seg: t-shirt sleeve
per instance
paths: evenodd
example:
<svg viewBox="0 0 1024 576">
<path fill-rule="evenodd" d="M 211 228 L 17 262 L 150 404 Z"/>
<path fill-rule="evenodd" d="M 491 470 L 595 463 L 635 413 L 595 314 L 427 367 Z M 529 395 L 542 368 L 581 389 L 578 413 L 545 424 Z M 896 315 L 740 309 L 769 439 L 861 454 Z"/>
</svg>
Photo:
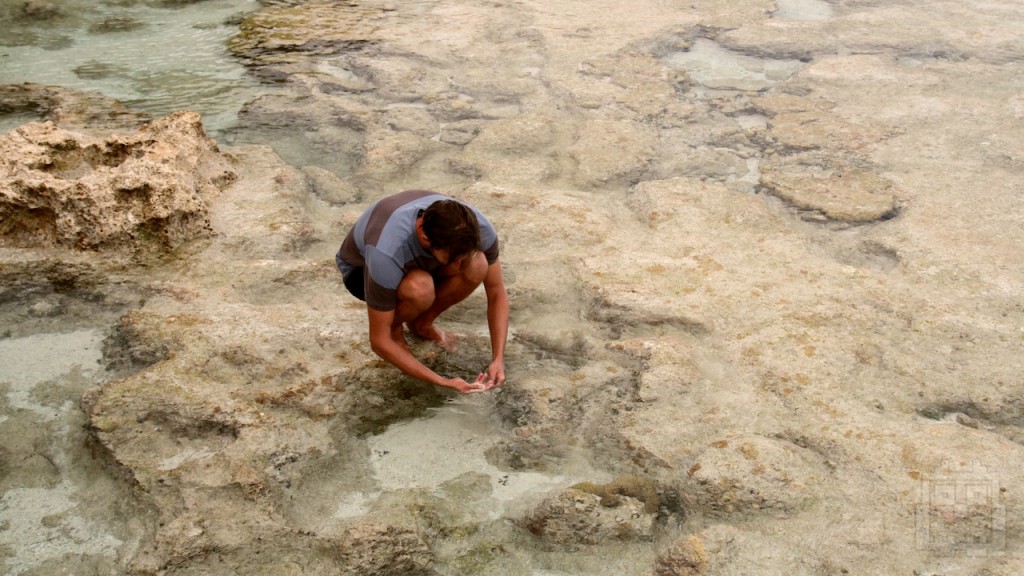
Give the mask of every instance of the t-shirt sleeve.
<svg viewBox="0 0 1024 576">
<path fill-rule="evenodd" d="M 489 264 L 495 263 L 499 257 L 499 242 L 496 231 L 490 221 L 478 213 L 478 221 L 480 225 L 481 243 L 481 248 Z"/>
<path fill-rule="evenodd" d="M 365 291 L 367 304 L 375 310 L 384 311 L 394 310 L 397 305 L 397 288 L 403 277 L 402 267 L 396 263 L 394 259 L 381 252 L 374 247 L 368 245 L 366 257 Z"/>
</svg>

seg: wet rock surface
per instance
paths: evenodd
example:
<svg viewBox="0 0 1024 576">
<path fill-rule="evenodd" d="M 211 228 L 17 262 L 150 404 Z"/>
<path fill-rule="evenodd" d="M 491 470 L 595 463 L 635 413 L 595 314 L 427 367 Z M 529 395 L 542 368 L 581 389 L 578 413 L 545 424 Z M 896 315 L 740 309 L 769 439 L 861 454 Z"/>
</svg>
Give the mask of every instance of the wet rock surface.
<svg viewBox="0 0 1024 576">
<path fill-rule="evenodd" d="M 3 274 L 32 298 L 7 290 L 11 322 L 39 327 L 86 309 L 77 300 L 104 300 L 102 362 L 111 372 L 81 397 L 89 434 L 104 468 L 140 511 L 137 542 L 76 552 L 132 573 L 589 574 L 799 574 L 872 573 L 1016 574 L 1022 553 L 1021 345 L 1024 341 L 1021 204 L 1024 98 L 1018 85 L 1020 38 L 999 5 L 840 2 L 803 20 L 793 3 L 607 2 L 475 6 L 442 2 L 279 2 L 246 19 L 231 47 L 260 77 L 277 79 L 281 90 L 248 103 L 240 119 L 250 134 L 279 135 L 270 146 L 230 147 L 239 179 L 208 202 L 211 235 L 136 269 L 51 244 L 44 273 L 24 263 L 43 259 L 38 250 L 5 248 Z M 474 409 L 496 411 L 502 440 L 485 451 L 502 475 L 462 476 L 437 489 L 410 487 L 380 492 L 374 466 L 388 455 L 367 440 L 392 424 L 407 424 L 445 403 L 445 393 L 400 377 L 368 350 L 364 308 L 345 295 L 331 258 L 346 229 L 375 198 L 409 187 L 437 188 L 481 207 L 499 230 L 513 314 L 508 356 L 509 383 Z M 417 341 L 413 349 L 439 371 L 470 374 L 485 362 L 484 303 L 477 294 L 449 316 L 446 325 L 464 336 L 461 352 L 448 355 Z M 4 486 L 53 487 L 63 473 L 26 444 L 4 444 L 4 456 L 38 474 L 0 468 Z M 510 503 L 486 503 L 520 473 L 562 474 L 583 459 L 592 473 Z M 2 426 L 14 427 L 23 396 L 8 384 Z M 946 499 L 935 487 L 981 486 L 975 500 Z M 623 491 L 622 477 L 645 478 L 644 489 Z"/>
<path fill-rule="evenodd" d="M 644 514 L 644 504 L 630 497 L 624 497 L 613 506 L 606 506 L 600 496 L 576 489 L 572 489 L 549 497 L 522 522 L 525 528 L 544 542 L 551 545 L 573 546 L 578 544 L 597 545 L 614 540 L 652 540 L 653 517 Z"/>
<path fill-rule="evenodd" d="M 149 116 L 132 110 L 120 102 L 97 93 L 91 93 L 38 84 L 0 84 L 0 121 L 7 125 L 9 117 L 59 123 L 62 128 L 106 138 L 112 131 L 133 132 L 150 120 Z"/>
</svg>

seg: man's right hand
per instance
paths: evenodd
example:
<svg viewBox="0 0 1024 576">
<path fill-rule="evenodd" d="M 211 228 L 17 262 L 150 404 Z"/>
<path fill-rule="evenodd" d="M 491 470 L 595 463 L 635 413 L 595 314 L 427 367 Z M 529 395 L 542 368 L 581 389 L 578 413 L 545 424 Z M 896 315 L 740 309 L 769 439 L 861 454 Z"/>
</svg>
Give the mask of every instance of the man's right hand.
<svg viewBox="0 0 1024 576">
<path fill-rule="evenodd" d="M 469 394 L 481 392 L 488 390 L 494 386 L 489 385 L 486 374 L 480 373 L 472 383 L 467 382 L 460 378 L 453 378 L 446 381 L 444 385 L 454 389 L 464 394 Z"/>
</svg>

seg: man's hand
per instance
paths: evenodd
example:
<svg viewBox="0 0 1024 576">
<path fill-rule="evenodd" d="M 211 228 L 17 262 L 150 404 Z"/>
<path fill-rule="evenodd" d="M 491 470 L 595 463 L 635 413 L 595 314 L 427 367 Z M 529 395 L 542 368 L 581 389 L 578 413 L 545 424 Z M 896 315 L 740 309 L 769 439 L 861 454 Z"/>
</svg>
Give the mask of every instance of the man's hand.
<svg viewBox="0 0 1024 576">
<path fill-rule="evenodd" d="M 494 386 L 488 384 L 485 374 L 481 373 L 477 377 L 471 384 L 460 378 L 453 378 L 445 381 L 444 386 L 452 388 L 464 394 L 476 393 L 485 391 Z"/>
<path fill-rule="evenodd" d="M 481 374 L 480 377 L 485 377 L 485 381 L 488 385 L 488 389 L 500 386 L 505 382 L 504 361 L 499 359 L 500 360 L 495 360 L 489 365 L 485 374 Z"/>
</svg>

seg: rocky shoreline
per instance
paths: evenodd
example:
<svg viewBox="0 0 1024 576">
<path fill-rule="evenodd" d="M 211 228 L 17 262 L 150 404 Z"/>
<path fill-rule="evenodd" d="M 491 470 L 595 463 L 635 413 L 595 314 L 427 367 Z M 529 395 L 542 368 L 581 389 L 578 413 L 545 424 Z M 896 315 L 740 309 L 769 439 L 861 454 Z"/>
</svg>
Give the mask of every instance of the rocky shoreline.
<svg viewBox="0 0 1024 576">
<path fill-rule="evenodd" d="M 1017 82 L 1024 46 L 1013 24 L 1014 4 L 836 2 L 807 19 L 781 18 L 779 4 L 600 0 L 596 2 L 276 2 L 247 17 L 229 48 L 258 76 L 278 82 L 278 89 L 244 106 L 241 129 L 280 138 L 281 147 L 216 145 L 196 115 L 184 112 L 147 123 L 118 111 L 105 135 L 93 107 L 86 122 L 58 113 L 0 136 L 0 267 L 4 345 L 86 324 L 103 330 L 101 368 L 65 391 L 81 399 L 83 438 L 132 518 L 131 531 L 105 550 L 34 560 L 4 527 L 0 565 L 15 574 L 54 572 L 86 554 L 94 571 L 140 574 L 877 574 L 1015 575 L 1022 564 L 1024 269 L 1024 140 L 1024 92 Z M 412 422 L 452 400 L 445 392 L 401 377 L 368 349 L 363 306 L 346 297 L 331 258 L 344 231 L 376 197 L 409 187 L 438 189 L 481 207 L 499 231 L 513 312 L 506 387 L 463 409 L 492 413 L 498 440 L 484 447 L 488 463 L 504 474 L 466 473 L 435 486 L 379 491 L 370 439 L 391 425 Z M 44 384 L 4 383 L 0 434 L 32 441 L 5 443 L 0 479 L 7 508 L 37 469 L 49 487 L 66 484 L 74 463 L 42 455 L 53 428 L 11 397 L 57 406 Z M 439 372 L 470 373 L 487 358 L 484 304 L 477 294 L 447 320 L 464 344 L 454 355 L 417 342 L 414 349 Z M 496 509 L 490 500 L 512 473 L 564 475 L 567 481 Z M 34 109 L 22 88 L 4 87 L 0 111 Z M 67 533 L 81 509 L 41 518 L 45 529 Z M 298 164 L 288 156 L 300 137 L 317 160 Z M 340 499 L 366 497 L 356 513 L 338 514 Z"/>
</svg>

